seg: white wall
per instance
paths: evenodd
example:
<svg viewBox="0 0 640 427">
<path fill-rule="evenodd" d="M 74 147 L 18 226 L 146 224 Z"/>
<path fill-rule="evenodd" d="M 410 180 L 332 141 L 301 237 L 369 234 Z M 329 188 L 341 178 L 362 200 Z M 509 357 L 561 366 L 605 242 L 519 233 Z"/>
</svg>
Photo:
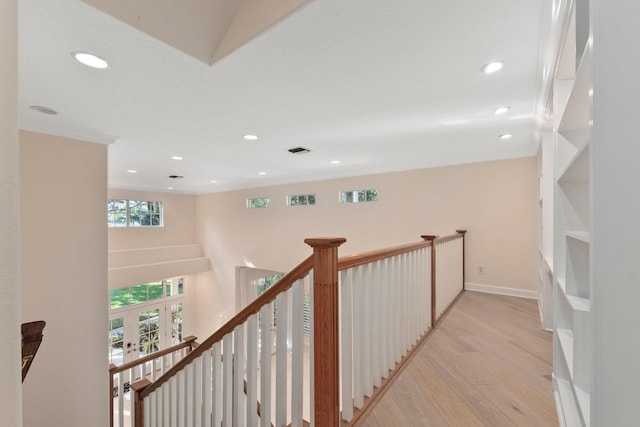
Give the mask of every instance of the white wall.
<svg viewBox="0 0 640 427">
<path fill-rule="evenodd" d="M 196 234 L 212 264 L 212 271 L 197 276 L 196 335 L 204 338 L 234 314 L 234 277 L 236 265 L 250 265 L 273 270 L 288 271 L 312 252 L 303 240 L 308 237 L 328 236 L 347 237 L 347 242 L 339 248 L 343 255 L 420 240 L 420 234 L 449 235 L 460 229 L 467 229 L 467 281 L 492 286 L 508 287 L 528 291 L 536 291 L 536 244 L 537 182 L 536 159 L 534 157 L 490 162 L 295 184 L 198 196 L 196 208 Z M 338 191 L 375 188 L 379 191 L 379 202 L 356 204 L 338 204 Z M 316 193 L 316 206 L 285 207 L 286 194 Z M 271 205 L 266 209 L 246 209 L 246 199 L 250 197 L 270 197 Z M 484 274 L 478 274 L 477 266 L 483 266 Z"/>
<path fill-rule="evenodd" d="M 638 338 L 640 289 L 640 270 L 637 265 L 640 258 L 640 236 L 634 225 L 640 217 L 640 203 L 636 191 L 640 180 L 638 132 L 638 99 L 640 95 L 640 57 L 637 53 L 639 31 L 637 19 L 640 14 L 640 2 L 626 0 L 592 0 L 590 10 L 593 37 L 592 76 L 593 83 L 592 112 L 593 123 L 591 149 L 592 216 L 591 251 L 592 292 L 591 299 L 593 342 L 593 379 L 591 399 L 591 426 L 630 426 L 639 424 L 640 410 L 637 385 L 640 381 L 640 342 Z"/>
<path fill-rule="evenodd" d="M 0 1 L 0 198 L 1 202 L 0 207 L 0 340 L 2 347 L 0 354 L 0 424 L 9 427 L 22 426 L 20 351 L 20 290 L 19 189 L 18 132 L 17 105 L 18 80 L 17 75 L 17 0 Z"/>
<path fill-rule="evenodd" d="M 107 229 L 105 213 L 107 194 L 107 146 L 29 132 L 20 132 L 20 145 L 22 280 L 22 322 L 46 320 L 43 341 L 23 386 L 23 418 L 25 427 L 94 427 L 107 426 L 109 422 L 107 347 L 106 331 L 107 319 Z"/>
</svg>

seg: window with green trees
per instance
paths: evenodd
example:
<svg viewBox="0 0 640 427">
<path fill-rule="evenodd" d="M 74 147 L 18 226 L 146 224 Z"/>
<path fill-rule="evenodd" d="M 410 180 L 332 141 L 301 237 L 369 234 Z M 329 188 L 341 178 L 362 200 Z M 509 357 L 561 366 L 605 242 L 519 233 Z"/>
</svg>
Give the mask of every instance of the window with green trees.
<svg viewBox="0 0 640 427">
<path fill-rule="evenodd" d="M 108 201 L 107 207 L 108 225 L 111 227 L 159 227 L 163 226 L 163 215 L 162 202 L 156 201 L 128 200 L 112 199 Z"/>
</svg>

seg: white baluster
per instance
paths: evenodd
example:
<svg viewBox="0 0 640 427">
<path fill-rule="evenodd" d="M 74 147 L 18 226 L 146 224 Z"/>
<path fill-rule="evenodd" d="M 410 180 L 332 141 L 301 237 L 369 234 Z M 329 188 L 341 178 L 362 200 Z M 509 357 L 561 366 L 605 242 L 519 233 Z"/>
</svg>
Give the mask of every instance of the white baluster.
<svg viewBox="0 0 640 427">
<path fill-rule="evenodd" d="M 371 289 L 371 324 L 372 326 L 370 330 L 371 338 L 371 357 L 370 361 L 371 365 L 372 385 L 376 387 L 380 387 L 381 381 L 380 358 L 379 333 L 380 329 L 379 318 L 380 283 L 379 278 L 380 270 L 378 261 L 371 264 L 371 281 L 370 285 Z"/>
<path fill-rule="evenodd" d="M 162 385 L 161 388 L 163 389 L 162 402 L 162 415 L 163 425 L 169 427 L 171 420 L 170 416 L 171 412 L 170 408 L 171 400 L 171 393 L 170 389 L 171 381 Z"/>
<path fill-rule="evenodd" d="M 247 385 L 247 412 L 246 417 L 248 426 L 257 426 L 258 422 L 257 403 L 258 399 L 257 392 L 257 369 L 258 347 L 258 324 L 257 313 L 248 318 L 246 325 L 247 331 L 247 373 L 246 377 Z"/>
<path fill-rule="evenodd" d="M 170 426 L 178 426 L 178 383 L 177 376 L 173 376 L 169 381 L 170 385 L 170 401 L 171 399 L 170 408 L 171 408 L 170 413 Z"/>
<path fill-rule="evenodd" d="M 369 264 L 364 265 L 362 288 L 363 301 L 362 308 L 362 318 L 363 320 L 361 325 L 364 342 L 363 343 L 363 351 L 360 356 L 363 369 L 363 389 L 365 396 L 372 396 L 373 387 L 371 365 L 371 306 L 371 265 Z"/>
<path fill-rule="evenodd" d="M 192 418 L 195 426 L 199 426 L 203 425 L 203 414 L 202 410 L 203 404 L 203 384 L 204 380 L 203 363 L 203 359 L 207 357 L 202 355 L 194 360 L 193 386 L 194 402 L 192 406 Z"/>
<path fill-rule="evenodd" d="M 233 344 L 232 340 L 233 336 L 229 333 L 223 337 L 223 345 L 222 382 L 223 386 L 222 391 L 222 397 L 223 425 L 228 426 L 232 425 L 233 413 L 233 385 L 232 381 L 233 367 L 233 350 L 232 348 Z"/>
<path fill-rule="evenodd" d="M 351 420 L 353 413 L 353 401 L 352 380 L 353 376 L 352 365 L 353 360 L 352 349 L 352 270 L 348 269 L 340 272 L 340 322 L 341 342 L 340 346 L 341 356 L 340 360 L 341 374 L 341 394 L 342 418 L 347 421 Z"/>
<path fill-rule="evenodd" d="M 115 384 L 116 382 L 116 389 L 118 394 L 117 398 L 118 420 L 118 427 L 124 427 L 124 409 L 123 405 L 124 401 L 124 385 L 125 381 L 124 379 L 125 373 L 124 371 L 117 374 Z"/>
<path fill-rule="evenodd" d="M 291 305 L 292 317 L 292 357 L 291 376 L 292 380 L 291 385 L 291 427 L 302 427 L 303 415 L 303 405 L 304 391 L 303 387 L 304 327 L 304 284 L 302 279 L 295 282 L 291 291 L 292 299 Z"/>
<path fill-rule="evenodd" d="M 353 367 L 353 382 L 354 404 L 355 408 L 362 408 L 364 403 L 363 378 L 363 366 L 360 362 L 362 357 L 362 352 L 367 350 L 363 349 L 364 341 L 362 325 L 363 321 L 362 317 L 363 295 L 362 270 L 362 265 L 352 269 L 353 275 L 353 335 L 354 339 L 353 354 L 353 360 L 358 361 Z"/>
<path fill-rule="evenodd" d="M 212 389 L 213 385 L 212 380 L 212 353 L 210 349 L 203 353 L 203 367 L 202 394 L 203 398 L 202 413 L 202 425 L 205 427 L 212 427 L 212 417 L 211 417 L 213 408 L 212 401 Z"/>
<path fill-rule="evenodd" d="M 314 385 L 315 384 L 314 377 L 314 334 L 314 294 L 313 290 L 314 276 L 314 271 L 310 270 L 308 277 L 308 282 L 310 306 L 310 322 L 309 327 L 310 331 L 309 342 L 309 378 L 310 390 L 309 397 L 310 419 L 310 426 L 315 427 L 315 402 L 314 398 L 315 394 Z"/>
<path fill-rule="evenodd" d="M 186 412 L 185 414 L 187 404 L 186 400 L 186 370 L 184 369 L 176 373 L 177 381 L 178 404 L 177 427 L 186 427 Z"/>
<path fill-rule="evenodd" d="M 244 323 L 235 327 L 233 335 L 234 337 L 233 368 L 233 381 L 234 387 L 233 414 L 234 426 L 242 427 L 246 425 L 246 406 L 243 406 L 245 393 L 244 395 Z"/>
<path fill-rule="evenodd" d="M 285 427 L 287 424 L 287 355 L 288 350 L 287 345 L 287 337 L 288 327 L 287 323 L 288 317 L 288 299 L 286 293 L 279 293 L 276 298 L 276 393 L 275 397 L 276 405 L 276 422 L 275 427 Z"/>
<path fill-rule="evenodd" d="M 273 321 L 273 308 L 271 304 L 267 304 L 261 308 L 260 313 L 260 380 L 260 396 L 261 408 L 260 423 L 261 427 L 271 427 L 271 368 L 272 364 L 271 357 L 272 329 Z"/>
<path fill-rule="evenodd" d="M 184 372 L 185 372 L 184 377 L 185 384 L 183 393 L 185 394 L 185 402 L 184 409 L 185 407 L 184 417 L 186 421 L 185 425 L 190 426 L 194 426 L 194 405 L 195 401 L 194 390 L 194 383 L 195 367 L 194 363 L 191 363 L 185 367 Z"/>
<path fill-rule="evenodd" d="M 222 384 L 223 380 L 222 361 L 222 346 L 220 342 L 216 342 L 212 347 L 212 422 L 213 426 L 217 427 L 221 425 L 223 417 L 223 396 L 224 394 Z"/>
<path fill-rule="evenodd" d="M 157 426 L 158 424 L 156 417 L 156 413 L 157 407 L 156 403 L 157 391 L 154 391 L 145 401 L 145 418 L 144 416 L 145 425 Z"/>
</svg>

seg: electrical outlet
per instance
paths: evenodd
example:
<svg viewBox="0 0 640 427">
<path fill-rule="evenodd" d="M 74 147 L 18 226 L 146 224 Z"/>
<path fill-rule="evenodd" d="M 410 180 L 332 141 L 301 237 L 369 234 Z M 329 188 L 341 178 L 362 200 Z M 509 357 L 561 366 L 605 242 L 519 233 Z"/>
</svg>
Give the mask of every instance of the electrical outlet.
<svg viewBox="0 0 640 427">
<path fill-rule="evenodd" d="M 478 266 L 478 274 L 484 274 L 485 270 L 484 271 L 484 266 Z"/>
</svg>

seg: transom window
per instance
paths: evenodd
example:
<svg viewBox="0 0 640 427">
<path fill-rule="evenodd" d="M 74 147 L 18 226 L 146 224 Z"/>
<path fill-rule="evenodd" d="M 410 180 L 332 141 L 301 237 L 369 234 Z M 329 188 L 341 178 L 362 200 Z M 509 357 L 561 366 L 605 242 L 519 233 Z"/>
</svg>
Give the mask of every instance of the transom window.
<svg viewBox="0 0 640 427">
<path fill-rule="evenodd" d="M 177 278 L 136 285 L 129 287 L 110 290 L 110 309 L 115 309 L 169 297 L 180 295 L 184 293 L 184 278 Z"/>
<path fill-rule="evenodd" d="M 162 202 L 156 201 L 126 200 L 122 200 L 110 199 L 107 204 L 108 216 L 108 227 L 159 227 L 163 226 L 163 213 Z"/>
<path fill-rule="evenodd" d="M 378 193 L 376 189 L 368 189 L 366 190 L 357 190 L 341 191 L 340 196 L 340 203 L 351 203 L 370 202 L 378 200 Z"/>
<path fill-rule="evenodd" d="M 315 205 L 315 194 L 305 194 L 301 195 L 287 195 L 287 204 L 288 206 L 311 205 Z"/>
<path fill-rule="evenodd" d="M 269 205 L 269 198 L 264 197 L 262 198 L 253 198 L 247 199 L 247 208 L 267 208 Z"/>
</svg>

